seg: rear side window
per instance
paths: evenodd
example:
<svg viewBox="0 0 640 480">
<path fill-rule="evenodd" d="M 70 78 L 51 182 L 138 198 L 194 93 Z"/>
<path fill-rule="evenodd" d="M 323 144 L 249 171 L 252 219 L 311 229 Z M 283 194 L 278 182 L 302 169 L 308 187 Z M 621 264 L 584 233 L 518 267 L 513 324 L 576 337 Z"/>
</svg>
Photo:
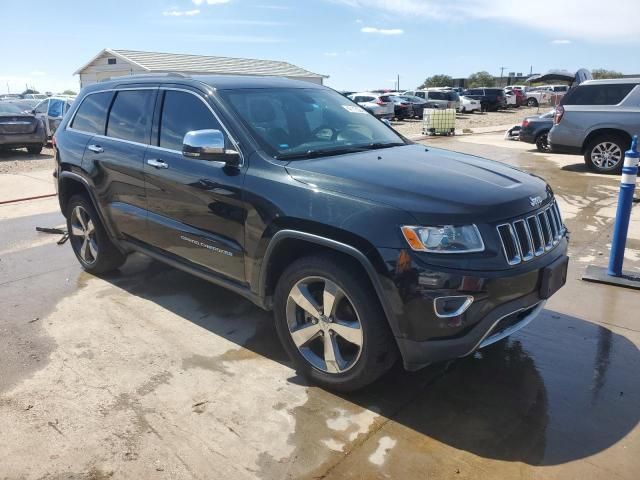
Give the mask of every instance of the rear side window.
<svg viewBox="0 0 640 480">
<path fill-rule="evenodd" d="M 416 97 L 423 99 L 427 98 L 426 97 L 425 92 L 417 92 L 415 93 Z"/>
<path fill-rule="evenodd" d="M 490 95 L 500 95 L 500 94 L 504 95 L 504 91 L 501 89 L 485 89 L 485 94 Z"/>
<path fill-rule="evenodd" d="M 466 92 L 467 95 L 483 95 L 483 91 L 480 89 L 471 89 Z"/>
<path fill-rule="evenodd" d="M 56 118 L 59 118 L 63 116 L 63 111 L 64 103 L 62 100 L 52 99 L 49 101 L 48 116 Z"/>
<path fill-rule="evenodd" d="M 85 97 L 76 114 L 70 127 L 75 129 L 90 133 L 104 135 L 108 108 L 113 95 L 112 92 L 100 92 L 102 93 L 91 94 Z"/>
<path fill-rule="evenodd" d="M 145 144 L 149 142 L 153 111 L 153 104 L 155 100 L 155 90 L 126 90 L 117 92 L 113 105 L 110 112 L 107 127 L 107 136 L 111 137 Z"/>
<path fill-rule="evenodd" d="M 392 101 L 390 96 L 380 96 L 379 99 L 383 102 L 390 102 Z"/>
<path fill-rule="evenodd" d="M 35 111 L 37 113 L 46 113 L 48 108 L 48 104 L 49 102 L 47 99 L 36 106 Z"/>
<path fill-rule="evenodd" d="M 432 92 L 428 92 L 428 96 L 430 99 L 439 100 L 447 100 L 447 94 L 443 92 L 438 92 L 434 91 Z"/>
<path fill-rule="evenodd" d="M 607 85 L 582 85 L 570 90 L 564 97 L 561 103 L 563 105 L 617 105 L 626 97 L 635 86 L 635 84 L 611 84 Z"/>
<path fill-rule="evenodd" d="M 165 148 L 178 151 L 182 151 L 184 135 L 190 131 L 208 129 L 213 129 L 222 130 L 220 124 L 205 104 L 197 96 L 185 92 L 173 91 L 168 90 L 165 94 L 160 122 L 160 131 L 159 146 Z"/>
</svg>

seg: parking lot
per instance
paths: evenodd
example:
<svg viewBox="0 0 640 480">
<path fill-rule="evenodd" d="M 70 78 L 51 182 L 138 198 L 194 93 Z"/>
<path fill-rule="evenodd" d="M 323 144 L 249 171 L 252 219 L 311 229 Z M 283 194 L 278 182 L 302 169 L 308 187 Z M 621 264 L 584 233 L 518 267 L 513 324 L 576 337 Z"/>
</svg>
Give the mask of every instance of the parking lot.
<svg viewBox="0 0 640 480">
<path fill-rule="evenodd" d="M 0 478 L 365 478 L 452 478 L 637 479 L 640 463 L 636 453 L 640 448 L 640 350 L 640 292 L 581 281 L 587 264 L 606 265 L 620 177 L 588 173 L 580 156 L 538 154 L 532 145 L 505 141 L 499 133 L 427 140 L 427 145 L 479 155 L 520 167 L 545 178 L 552 185 L 571 235 L 569 277 L 566 287 L 551 299 L 539 317 L 513 337 L 468 357 L 413 373 L 395 369 L 371 387 L 356 394 L 337 395 L 306 383 L 291 367 L 273 329 L 271 316 L 237 295 L 149 259 L 133 254 L 118 274 L 98 278 L 82 272 L 68 244 L 56 246 L 57 235 L 36 233 L 35 226 L 61 226 L 64 222 L 54 197 L 0 205 L 0 351 Z M 1 179 L 21 191 L 21 183 L 50 176 L 50 156 L 43 152 Z M 624 269 L 640 270 L 640 219 L 633 214 Z M 5 154 L 0 166 L 15 161 Z"/>
</svg>

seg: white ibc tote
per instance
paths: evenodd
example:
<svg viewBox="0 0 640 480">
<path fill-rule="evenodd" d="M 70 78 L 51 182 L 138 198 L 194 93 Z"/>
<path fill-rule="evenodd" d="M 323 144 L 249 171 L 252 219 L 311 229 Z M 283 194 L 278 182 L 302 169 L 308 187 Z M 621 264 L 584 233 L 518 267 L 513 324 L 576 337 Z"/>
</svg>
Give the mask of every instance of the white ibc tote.
<svg viewBox="0 0 640 480">
<path fill-rule="evenodd" d="M 455 129 L 456 109 L 434 109 L 428 108 L 423 110 L 423 121 L 422 132 L 426 135 L 437 135 L 435 134 L 451 135 L 455 135 Z"/>
</svg>

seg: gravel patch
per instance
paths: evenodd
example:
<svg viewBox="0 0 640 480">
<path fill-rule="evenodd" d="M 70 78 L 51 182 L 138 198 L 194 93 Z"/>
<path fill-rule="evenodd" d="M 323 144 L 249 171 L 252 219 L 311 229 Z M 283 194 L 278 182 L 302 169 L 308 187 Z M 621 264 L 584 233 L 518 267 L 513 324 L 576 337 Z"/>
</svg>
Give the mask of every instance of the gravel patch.
<svg viewBox="0 0 640 480">
<path fill-rule="evenodd" d="M 5 151 L 0 151 L 0 174 L 15 173 L 21 173 L 39 170 L 48 169 L 53 171 L 55 164 L 53 149 L 45 147 L 40 154 L 36 155 L 29 154 L 25 149 L 17 149 Z"/>
<path fill-rule="evenodd" d="M 541 114 L 546 112 L 548 107 L 535 108 L 525 107 L 514 109 L 503 110 L 496 112 L 457 114 L 455 129 L 461 130 L 478 127 L 487 127 L 521 123 L 525 117 Z M 414 135 L 418 135 L 422 133 L 422 120 L 404 120 L 399 122 L 392 122 L 392 126 L 400 133 L 406 136 Z"/>
</svg>

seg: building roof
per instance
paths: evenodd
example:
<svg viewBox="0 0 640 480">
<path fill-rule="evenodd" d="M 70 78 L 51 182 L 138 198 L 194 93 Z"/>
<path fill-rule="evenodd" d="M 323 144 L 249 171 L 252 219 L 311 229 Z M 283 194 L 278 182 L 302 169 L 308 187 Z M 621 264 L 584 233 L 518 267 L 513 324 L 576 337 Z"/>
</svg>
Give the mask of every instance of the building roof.
<svg viewBox="0 0 640 480">
<path fill-rule="evenodd" d="M 79 74 L 99 57 L 106 53 L 137 65 L 148 72 L 188 72 L 204 74 L 257 75 L 328 78 L 328 76 L 311 72 L 287 62 L 267 60 L 182 54 L 139 51 L 131 50 L 116 50 L 107 48 L 98 53 L 91 61 L 81 67 L 73 74 Z"/>
</svg>

